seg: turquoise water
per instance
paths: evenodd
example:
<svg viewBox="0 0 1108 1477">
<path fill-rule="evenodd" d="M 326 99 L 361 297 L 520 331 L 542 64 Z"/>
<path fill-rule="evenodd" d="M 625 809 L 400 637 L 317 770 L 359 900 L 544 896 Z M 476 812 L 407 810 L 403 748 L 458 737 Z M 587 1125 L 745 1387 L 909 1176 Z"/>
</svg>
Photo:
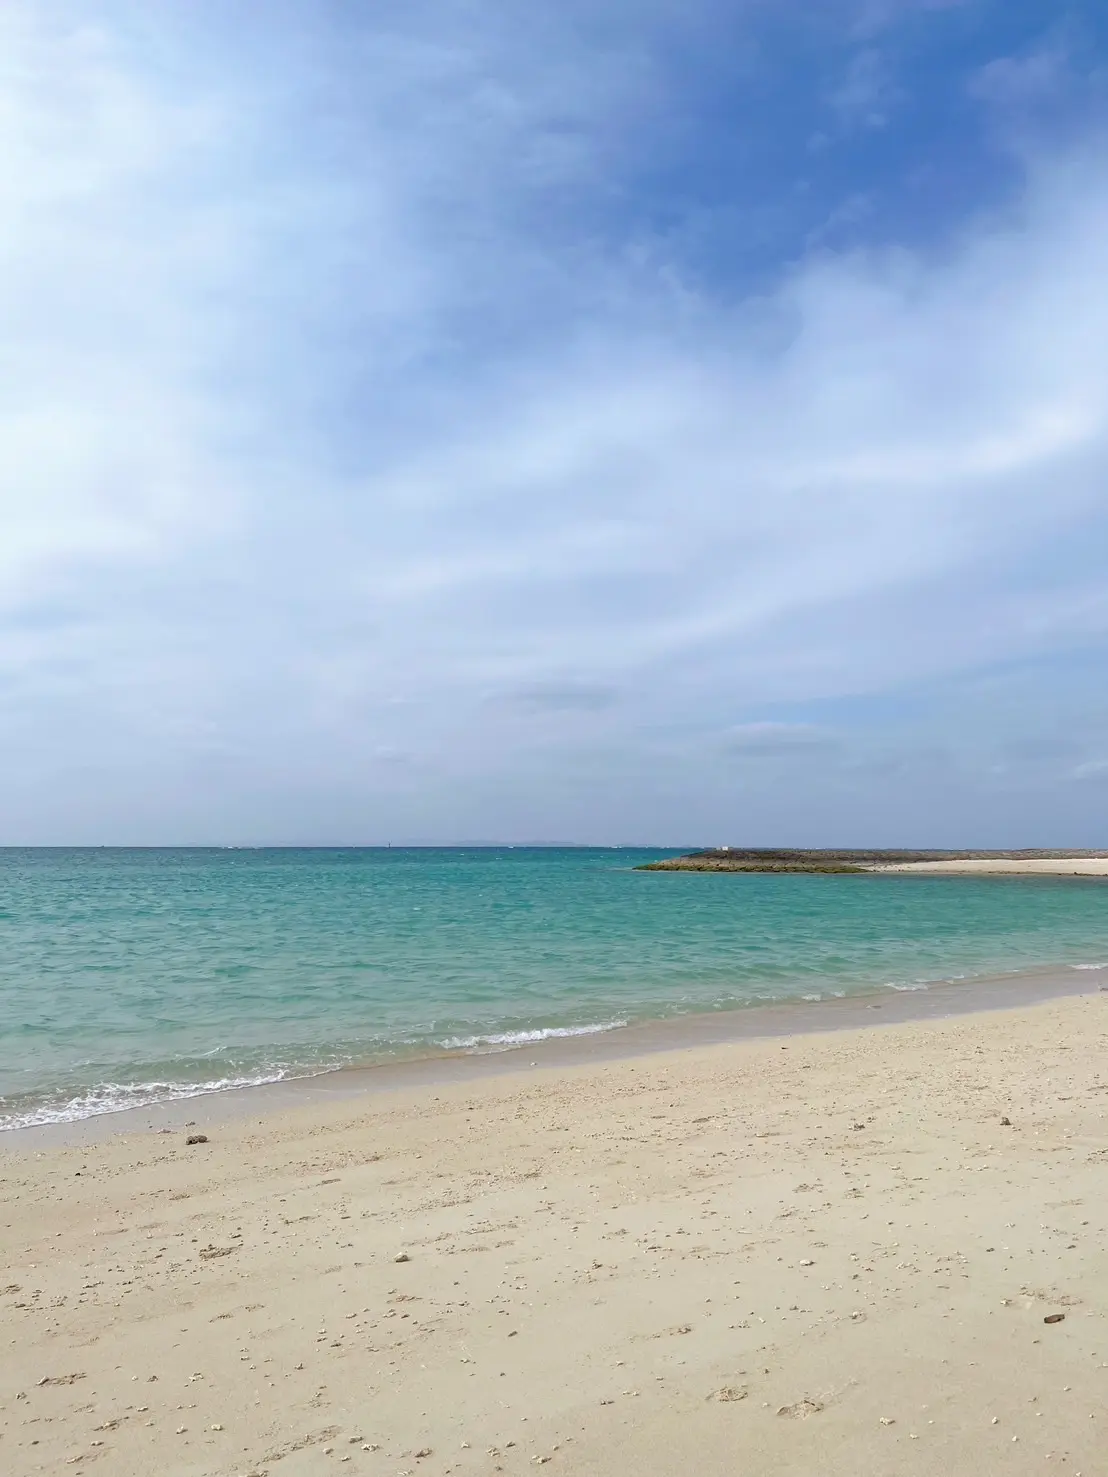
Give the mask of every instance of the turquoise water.
<svg viewBox="0 0 1108 1477">
<path fill-rule="evenodd" d="M 357 850 L 98 850 L 0 850 L 0 1126 L 63 1120 L 230 1086 L 308 1074 L 343 1064 L 451 1049 L 492 1050 L 548 1035 L 610 1029 L 625 1022 L 795 998 L 814 998 L 1055 964 L 1097 964 L 1108 960 L 1108 883 L 1067 879 L 873 876 L 643 874 L 632 867 L 660 853 L 587 849 Z"/>
</svg>

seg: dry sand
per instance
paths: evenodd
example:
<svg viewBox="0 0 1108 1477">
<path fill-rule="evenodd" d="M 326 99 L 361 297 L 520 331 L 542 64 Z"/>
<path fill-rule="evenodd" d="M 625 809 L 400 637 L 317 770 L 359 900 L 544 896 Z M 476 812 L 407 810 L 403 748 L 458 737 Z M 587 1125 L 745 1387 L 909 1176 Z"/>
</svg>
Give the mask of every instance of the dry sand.
<svg viewBox="0 0 1108 1477">
<path fill-rule="evenodd" d="M 521 1474 L 549 1462 L 551 1473 L 867 1477 L 1108 1472 L 1108 993 L 1007 1012 L 689 1049 L 635 1059 L 506 1075 L 419 1092 L 409 1088 L 223 1123 L 191 1149 L 180 1135 L 132 1134 L 50 1150 L 13 1135 L 1 1159 L 3 1240 L 0 1468 L 8 1477 L 79 1470 L 109 1477 L 358 1474 Z"/>
<path fill-rule="evenodd" d="M 1046 857 L 1029 859 L 1003 858 L 970 858 L 917 862 L 870 865 L 867 869 L 876 872 L 973 874 L 1003 874 L 1108 876 L 1108 857 Z"/>
</svg>

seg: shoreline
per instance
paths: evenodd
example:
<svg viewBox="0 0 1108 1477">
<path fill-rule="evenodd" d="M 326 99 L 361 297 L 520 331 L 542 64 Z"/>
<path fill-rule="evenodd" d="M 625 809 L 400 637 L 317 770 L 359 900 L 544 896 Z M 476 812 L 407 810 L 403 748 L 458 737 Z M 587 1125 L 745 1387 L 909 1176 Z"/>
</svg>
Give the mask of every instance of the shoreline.
<svg viewBox="0 0 1108 1477">
<path fill-rule="evenodd" d="M 194 1125 L 200 1131 L 247 1117 L 389 1093 L 473 1083 L 540 1070 L 574 1068 L 726 1044 L 849 1031 L 868 1026 L 902 1024 L 1025 1007 L 1059 999 L 1092 995 L 1108 989 L 1108 964 L 1054 965 L 958 980 L 942 979 L 911 986 L 879 986 L 855 993 L 812 1000 L 795 998 L 660 1018 L 482 1050 L 446 1050 L 399 1059 L 326 1068 L 314 1074 L 224 1088 L 201 1089 L 195 1095 L 89 1115 L 85 1118 L 0 1129 L 0 1153 L 93 1143 L 131 1134 L 175 1132 Z"/>
</svg>

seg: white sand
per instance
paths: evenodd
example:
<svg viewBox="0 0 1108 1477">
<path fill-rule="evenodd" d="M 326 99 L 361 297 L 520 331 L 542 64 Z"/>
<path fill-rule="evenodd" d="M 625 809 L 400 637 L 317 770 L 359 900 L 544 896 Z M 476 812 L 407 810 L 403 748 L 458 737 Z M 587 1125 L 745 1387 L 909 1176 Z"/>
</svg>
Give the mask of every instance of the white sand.
<svg viewBox="0 0 1108 1477">
<path fill-rule="evenodd" d="M 1065 858 L 1017 859 L 995 859 L 981 858 L 874 865 L 867 870 L 898 873 L 925 872 L 961 874 L 979 873 L 992 874 L 1032 874 L 1055 875 L 1108 876 L 1108 857 L 1088 858 L 1071 857 Z"/>
<path fill-rule="evenodd" d="M 0 1468 L 8 1477 L 86 1469 L 112 1477 L 306 1477 L 310 1474 L 522 1474 L 548 1462 L 551 1473 L 699 1477 L 970 1477 L 1108 1472 L 1108 993 L 1011 1012 L 681 1051 L 588 1067 L 548 1069 L 419 1093 L 408 1089 L 213 1127 L 211 1143 L 187 1149 L 182 1136 L 129 1135 L 83 1147 L 32 1151 L 12 1137 L 0 1162 L 3 1339 L 0 1354 Z"/>
</svg>

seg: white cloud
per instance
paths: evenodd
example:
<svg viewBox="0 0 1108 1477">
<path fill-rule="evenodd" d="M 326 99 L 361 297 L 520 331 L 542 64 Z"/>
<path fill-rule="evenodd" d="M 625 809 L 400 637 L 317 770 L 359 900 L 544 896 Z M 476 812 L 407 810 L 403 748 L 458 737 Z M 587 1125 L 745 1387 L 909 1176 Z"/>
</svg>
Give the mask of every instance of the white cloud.
<svg viewBox="0 0 1108 1477">
<path fill-rule="evenodd" d="M 839 84 L 831 95 L 830 102 L 843 128 L 861 127 L 878 128 L 886 124 L 889 112 L 904 98 L 902 92 L 893 79 L 888 60 L 877 47 L 867 46 L 853 55 Z"/>
<path fill-rule="evenodd" d="M 159 192 L 165 177 L 211 155 L 219 146 L 219 119 L 211 107 L 176 105 L 125 65 L 110 37 L 90 25 L 51 25 L 18 4 L 0 14 L 0 360 L 5 388 L 0 413 L 3 448 L 0 464 L 0 605 L 50 592 L 81 563 L 156 558 L 198 529 L 223 528 L 226 516 L 213 477 L 226 501 L 232 490 L 203 447 L 222 419 L 217 399 L 203 392 L 198 373 L 222 347 L 218 325 L 204 323 L 205 289 L 219 283 L 225 253 L 235 251 L 235 227 L 218 219 L 222 202 L 197 199 L 188 211 L 161 209 Z"/>
<path fill-rule="evenodd" d="M 728 733 L 726 743 L 729 751 L 742 756 L 765 758 L 777 758 L 809 754 L 816 750 L 829 751 L 839 748 L 839 740 L 835 735 L 812 724 L 765 721 L 756 721 L 734 726 Z"/>
</svg>

